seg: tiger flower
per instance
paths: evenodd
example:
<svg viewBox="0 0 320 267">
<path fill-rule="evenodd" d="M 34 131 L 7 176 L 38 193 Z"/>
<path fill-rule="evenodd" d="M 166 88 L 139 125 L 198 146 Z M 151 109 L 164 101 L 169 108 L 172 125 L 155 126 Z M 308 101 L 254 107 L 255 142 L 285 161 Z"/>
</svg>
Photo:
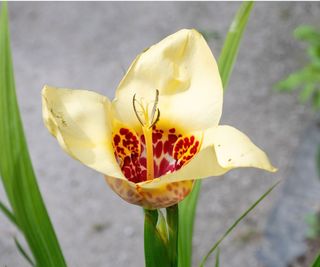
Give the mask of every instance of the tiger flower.
<svg viewBox="0 0 320 267">
<path fill-rule="evenodd" d="M 248 137 L 233 127 L 224 125 L 218 125 L 222 113 L 223 91 L 221 80 L 216 62 L 206 42 L 200 33 L 195 30 L 183 29 L 169 36 L 137 56 L 117 88 L 115 98 L 112 102 L 106 97 L 91 91 L 81 90 L 74 90 L 45 86 L 42 92 L 44 121 L 47 128 L 67 153 L 87 166 L 103 174 L 111 189 L 127 202 L 151 209 L 168 207 L 182 201 L 192 190 L 194 180 L 214 176 L 219 176 L 234 168 L 241 167 L 253 167 L 271 171 L 275 171 L 264 152 L 252 143 Z"/>
</svg>

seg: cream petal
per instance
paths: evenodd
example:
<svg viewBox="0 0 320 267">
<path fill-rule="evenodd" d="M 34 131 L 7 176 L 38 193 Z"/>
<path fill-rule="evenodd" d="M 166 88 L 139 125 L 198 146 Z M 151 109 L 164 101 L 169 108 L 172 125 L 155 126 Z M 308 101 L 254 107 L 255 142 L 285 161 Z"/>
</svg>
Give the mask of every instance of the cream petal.
<svg viewBox="0 0 320 267">
<path fill-rule="evenodd" d="M 143 188 L 154 188 L 160 186 L 165 183 L 206 178 L 212 176 L 219 176 L 234 168 L 247 167 L 253 167 L 263 169 L 274 173 L 277 169 L 272 166 L 267 156 L 262 150 L 252 143 L 250 139 L 244 134 L 238 130 L 230 126 L 223 125 L 209 129 L 205 132 L 202 147 L 200 151 L 188 164 L 177 171 L 163 176 L 153 180 L 145 182 L 140 185 Z"/>
<path fill-rule="evenodd" d="M 116 92 L 116 97 L 113 103 L 119 120 L 130 124 L 131 127 L 137 127 L 139 124 L 134 112 L 132 102 L 134 94 L 145 103 L 150 103 L 154 100 L 155 94 L 155 89 L 159 90 L 159 99 L 158 106 L 160 110 L 160 120 L 170 121 L 172 125 L 182 125 L 189 132 L 197 130 L 202 130 L 218 125 L 222 110 L 223 93 L 221 80 L 216 62 L 212 54 L 210 49 L 201 34 L 194 30 L 188 30 L 184 29 L 166 38 L 157 44 L 151 47 L 137 57 L 130 67 L 127 73 L 121 82 Z"/>
<path fill-rule="evenodd" d="M 229 169 L 241 167 L 252 167 L 267 170 L 265 171 L 275 172 L 276 168 L 272 166 L 266 154 L 249 139 L 245 134 L 233 127 L 225 125 L 221 125 L 217 127 L 210 129 L 205 133 L 207 140 L 205 141 L 204 146 L 212 144 L 214 145 L 218 161 L 221 167 Z"/>
<path fill-rule="evenodd" d="M 43 117 L 45 124 L 48 129 L 57 139 L 64 150 L 70 155 L 84 164 L 106 175 L 119 178 L 125 179 L 115 159 L 111 139 L 111 104 L 109 99 L 96 93 L 84 90 L 74 90 L 50 87 L 45 85 L 42 92 L 43 108 Z"/>
</svg>

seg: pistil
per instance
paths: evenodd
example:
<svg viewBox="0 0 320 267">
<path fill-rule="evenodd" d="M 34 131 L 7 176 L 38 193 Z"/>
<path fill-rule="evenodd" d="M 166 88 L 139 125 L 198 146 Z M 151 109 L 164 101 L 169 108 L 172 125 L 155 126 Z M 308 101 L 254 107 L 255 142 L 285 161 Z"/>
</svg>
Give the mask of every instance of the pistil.
<svg viewBox="0 0 320 267">
<path fill-rule="evenodd" d="M 153 156 L 154 158 L 153 151 L 152 132 L 152 127 L 150 128 L 146 127 L 142 127 L 143 133 L 145 138 L 146 146 L 146 152 L 147 170 L 147 180 L 151 180 L 154 179 L 154 169 Z"/>
<path fill-rule="evenodd" d="M 153 139 L 152 137 L 153 127 L 158 121 L 160 116 L 160 112 L 157 107 L 158 103 L 159 92 L 157 89 L 154 101 L 152 103 L 152 108 L 150 111 L 149 108 L 151 103 L 148 103 L 144 106 L 141 99 L 139 102 L 136 98 L 136 95 L 134 95 L 133 100 L 133 105 L 134 111 L 138 119 L 142 126 L 142 129 L 145 140 L 146 146 L 146 150 L 147 172 L 147 180 L 151 180 L 154 179 L 154 164 L 153 160 L 154 156 L 153 151 Z"/>
</svg>

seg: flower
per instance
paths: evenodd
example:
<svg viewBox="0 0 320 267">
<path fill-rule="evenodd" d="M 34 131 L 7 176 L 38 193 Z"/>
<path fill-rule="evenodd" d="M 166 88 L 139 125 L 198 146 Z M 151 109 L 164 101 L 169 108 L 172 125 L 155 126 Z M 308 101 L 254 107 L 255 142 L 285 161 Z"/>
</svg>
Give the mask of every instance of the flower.
<svg viewBox="0 0 320 267">
<path fill-rule="evenodd" d="M 167 207 L 180 202 L 192 189 L 194 179 L 199 179 L 211 176 L 219 176 L 234 168 L 241 167 L 254 167 L 271 171 L 275 171 L 264 152 L 252 143 L 248 137 L 233 127 L 218 124 L 222 113 L 223 92 L 217 64 L 207 44 L 201 34 L 194 30 L 184 30 L 179 31 L 146 50 L 135 59 L 116 90 L 116 97 L 112 102 L 106 97 L 90 91 L 64 89 L 45 86 L 42 92 L 43 102 L 43 118 L 48 129 L 57 139 L 62 148 L 70 155 L 84 164 L 104 174 L 106 181 L 115 192 L 126 201 L 151 209 Z"/>
</svg>

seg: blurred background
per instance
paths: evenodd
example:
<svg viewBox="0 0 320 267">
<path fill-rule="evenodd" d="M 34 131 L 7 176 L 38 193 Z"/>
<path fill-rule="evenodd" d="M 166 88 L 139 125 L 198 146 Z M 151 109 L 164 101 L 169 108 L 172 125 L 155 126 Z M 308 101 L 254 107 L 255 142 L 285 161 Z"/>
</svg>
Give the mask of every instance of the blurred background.
<svg viewBox="0 0 320 267">
<path fill-rule="evenodd" d="M 41 190 L 63 250 L 70 267 L 144 266 L 143 243 L 143 214 L 141 208 L 126 203 L 108 188 L 102 176 L 70 158 L 63 152 L 44 126 L 42 121 L 40 93 L 44 83 L 54 86 L 93 90 L 113 98 L 116 87 L 134 57 L 146 48 L 182 28 L 194 28 L 204 34 L 217 60 L 227 31 L 240 2 L 215 2 L 9 2 L 12 46 L 18 97 L 29 148 Z M 320 2 L 257 2 L 253 10 L 240 49 L 239 55 L 224 100 L 224 109 L 221 123 L 232 125 L 247 134 L 255 143 L 266 151 L 274 165 L 280 169 L 276 174 L 250 169 L 235 170 L 220 178 L 209 178 L 204 181 L 198 205 L 194 239 L 194 266 L 198 266 L 200 260 L 219 237 L 234 220 L 277 180 L 283 179 L 281 184 L 234 232 L 221 247 L 221 266 L 272 267 L 286 267 L 298 257 L 305 254 L 308 227 L 305 217 L 319 208 L 320 196 L 314 160 L 316 148 L 320 141 L 316 113 L 307 105 L 300 104 L 296 94 L 281 94 L 272 89 L 274 84 L 305 65 L 308 60 L 304 44 L 295 40 L 292 33 L 297 26 L 304 24 L 319 26 Z M 0 213 L 0 266 L 28 266 L 15 247 L 12 237 L 18 233 Z M 4 191 L 0 187 L 0 198 L 4 198 Z M 207 265 L 212 267 L 214 260 L 213 256 Z"/>
</svg>

